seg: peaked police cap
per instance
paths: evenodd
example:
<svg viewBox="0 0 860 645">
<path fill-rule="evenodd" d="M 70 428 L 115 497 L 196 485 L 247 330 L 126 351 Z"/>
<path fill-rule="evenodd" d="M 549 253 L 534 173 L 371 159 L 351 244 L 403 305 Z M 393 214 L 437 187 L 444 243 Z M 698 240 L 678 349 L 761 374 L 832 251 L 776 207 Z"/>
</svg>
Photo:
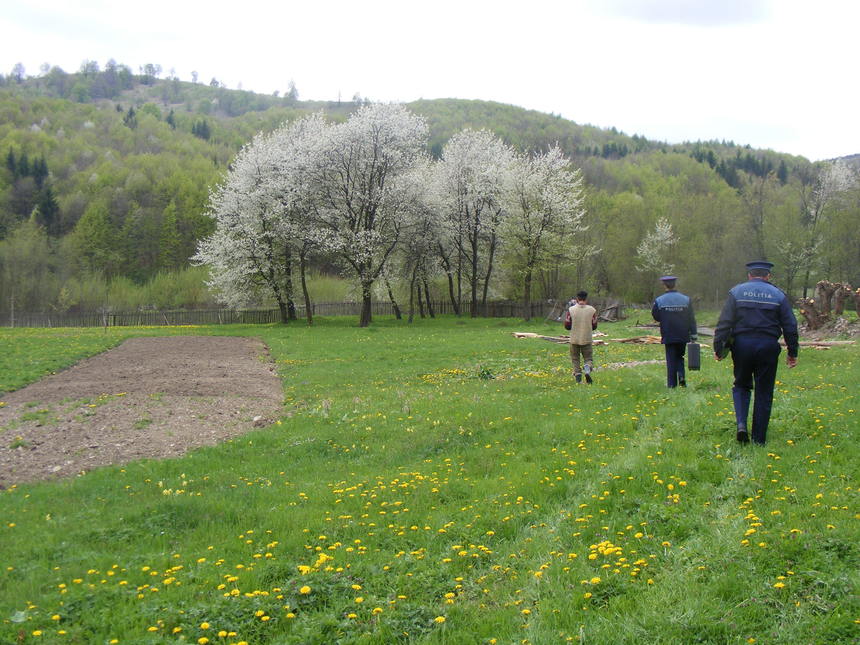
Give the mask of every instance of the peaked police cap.
<svg viewBox="0 0 860 645">
<path fill-rule="evenodd" d="M 746 264 L 746 268 L 749 270 L 765 270 L 770 272 L 774 264 L 771 262 L 760 260 L 762 261 L 751 261 Z"/>
</svg>

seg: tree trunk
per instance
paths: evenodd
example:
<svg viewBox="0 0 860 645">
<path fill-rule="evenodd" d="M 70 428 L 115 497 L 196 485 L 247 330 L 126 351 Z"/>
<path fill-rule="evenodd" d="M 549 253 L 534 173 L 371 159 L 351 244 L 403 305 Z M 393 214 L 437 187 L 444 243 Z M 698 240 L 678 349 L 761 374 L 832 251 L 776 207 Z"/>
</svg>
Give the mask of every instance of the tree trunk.
<svg viewBox="0 0 860 645">
<path fill-rule="evenodd" d="M 808 266 L 805 271 L 803 282 L 803 299 L 806 299 L 808 295 L 809 282 L 811 270 Z"/>
<path fill-rule="evenodd" d="M 482 307 L 484 316 L 487 316 L 487 303 L 488 289 L 493 269 L 494 257 L 497 244 L 497 238 L 495 232 L 491 236 L 490 246 L 488 253 L 488 266 L 486 274 L 484 278 L 482 298 Z"/>
<path fill-rule="evenodd" d="M 393 294 L 393 291 L 387 276 L 383 277 L 387 290 L 387 291 L 396 319 L 401 321 L 402 317 L 401 312 Z"/>
<path fill-rule="evenodd" d="M 834 315 L 838 316 L 842 316 L 844 312 L 845 302 L 847 298 L 853 294 L 851 286 L 845 283 L 838 284 L 834 296 Z"/>
<path fill-rule="evenodd" d="M 288 245 L 285 250 L 285 289 L 286 302 L 289 321 L 290 320 L 297 320 L 297 314 L 293 296 L 294 287 L 292 280 L 292 250 Z"/>
<path fill-rule="evenodd" d="M 372 282 L 362 281 L 361 283 L 362 299 L 362 305 L 359 324 L 360 327 L 368 327 L 372 319 L 372 293 L 371 295 Z"/>
<path fill-rule="evenodd" d="M 478 283 L 478 277 L 477 272 L 478 268 L 477 245 L 477 238 L 475 238 L 472 244 L 471 273 L 470 277 L 471 285 L 471 298 L 470 317 L 475 319 L 478 315 L 478 297 L 477 293 Z"/>
<path fill-rule="evenodd" d="M 423 319 L 425 316 L 423 296 L 421 287 L 419 282 L 417 290 L 418 308 L 420 317 Z"/>
<path fill-rule="evenodd" d="M 411 325 L 414 319 L 414 315 L 415 307 L 414 308 L 415 285 L 417 274 L 417 266 L 413 268 L 410 281 L 409 300 L 409 308 L 408 321 Z"/>
<path fill-rule="evenodd" d="M 852 293 L 855 305 L 855 310 L 859 318 L 860 316 L 860 287 Z"/>
<path fill-rule="evenodd" d="M 277 294 L 277 302 L 280 313 L 281 323 L 286 324 L 289 322 L 289 317 L 287 305 L 283 299 L 280 294 Z"/>
<path fill-rule="evenodd" d="M 816 285 L 816 308 L 820 314 L 829 319 L 831 315 L 831 304 L 834 293 L 836 291 L 837 285 L 828 281 L 819 281 Z"/>
<path fill-rule="evenodd" d="M 531 309 L 530 305 L 531 301 L 531 291 L 533 274 L 533 270 L 531 266 L 527 266 L 524 278 L 524 298 L 523 302 L 525 314 L 525 320 L 528 321 L 531 319 Z"/>
<path fill-rule="evenodd" d="M 459 316 L 460 312 L 459 303 L 455 294 L 454 285 L 454 276 L 450 261 L 443 251 L 442 244 L 438 245 L 439 253 L 445 273 L 446 273 L 448 285 L 449 295 L 454 313 Z"/>
<path fill-rule="evenodd" d="M 428 313 L 430 317 L 435 319 L 435 313 L 432 305 L 429 288 L 429 284 L 425 278 L 421 278 L 424 286 L 426 304 L 427 302 Z"/>
<path fill-rule="evenodd" d="M 303 250 L 300 254 L 300 278 L 305 305 L 306 315 L 306 319 L 309 326 L 313 324 L 312 304 L 307 286 L 306 275 L 307 266 L 306 259 L 306 254 Z"/>
<path fill-rule="evenodd" d="M 802 298 L 797 301 L 800 312 L 806 320 L 808 330 L 814 330 L 819 329 L 827 322 L 828 318 L 818 310 L 816 301 L 813 299 Z"/>
</svg>

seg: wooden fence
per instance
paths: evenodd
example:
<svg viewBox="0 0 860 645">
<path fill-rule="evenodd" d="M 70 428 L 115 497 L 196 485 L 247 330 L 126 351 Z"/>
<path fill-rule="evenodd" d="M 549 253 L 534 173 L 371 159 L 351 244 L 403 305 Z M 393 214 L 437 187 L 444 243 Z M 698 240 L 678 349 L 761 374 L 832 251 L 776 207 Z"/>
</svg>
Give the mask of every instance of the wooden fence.
<svg viewBox="0 0 860 645">
<path fill-rule="evenodd" d="M 235 310 L 227 309 L 203 310 L 150 310 L 125 312 L 107 311 L 79 313 L 20 313 L 0 312 L 0 326 L 9 327 L 112 327 L 135 326 L 163 326 L 280 323 L 280 311 L 275 308 Z M 560 309 L 547 302 L 533 302 L 527 307 L 521 303 L 509 301 L 496 301 L 478 306 L 477 317 L 489 317 L 524 318 L 527 309 L 531 318 L 541 319 Z M 360 316 L 361 303 L 355 302 L 336 303 L 315 303 L 311 313 L 315 316 Z M 372 304 L 372 315 L 394 315 L 393 303 L 386 301 L 374 302 Z M 450 300 L 431 303 L 434 315 L 447 315 L 456 313 Z M 471 317 L 470 303 L 462 303 L 460 313 L 461 317 Z M 301 321 L 305 316 L 305 307 L 297 305 L 297 316 Z M 408 310 L 401 305 L 401 312 L 404 318 L 408 315 Z M 429 315 L 426 305 L 424 315 Z M 415 316 L 419 315 L 416 309 Z"/>
</svg>

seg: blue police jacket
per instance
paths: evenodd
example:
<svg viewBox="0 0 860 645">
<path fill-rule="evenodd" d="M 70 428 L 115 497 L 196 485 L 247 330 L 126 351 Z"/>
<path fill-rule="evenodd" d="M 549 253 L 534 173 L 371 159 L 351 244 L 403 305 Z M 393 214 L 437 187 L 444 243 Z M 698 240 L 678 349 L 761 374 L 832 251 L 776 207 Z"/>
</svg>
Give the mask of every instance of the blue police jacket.
<svg viewBox="0 0 860 645">
<path fill-rule="evenodd" d="M 686 343 L 698 334 L 692 303 L 689 297 L 675 290 L 671 290 L 663 294 L 656 299 L 652 307 L 652 317 L 660 323 L 661 339 L 662 343 Z"/>
<path fill-rule="evenodd" d="M 733 337 L 746 334 L 778 338 L 783 334 L 787 347 L 789 356 L 796 357 L 798 353 L 798 335 L 797 322 L 788 297 L 778 288 L 763 278 L 753 278 L 748 281 L 737 285 L 730 290 L 728 298 L 724 305 L 715 331 L 714 352 L 722 356 Z"/>
</svg>

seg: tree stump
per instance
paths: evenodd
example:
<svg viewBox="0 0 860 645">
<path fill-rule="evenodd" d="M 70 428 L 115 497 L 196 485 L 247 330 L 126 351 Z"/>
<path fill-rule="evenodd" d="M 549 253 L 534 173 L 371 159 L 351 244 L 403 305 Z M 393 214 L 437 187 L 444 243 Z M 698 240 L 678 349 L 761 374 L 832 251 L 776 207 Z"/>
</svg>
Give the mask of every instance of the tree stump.
<svg viewBox="0 0 860 645">
<path fill-rule="evenodd" d="M 852 288 L 849 284 L 845 283 L 838 284 L 834 294 L 834 316 L 841 316 L 844 311 L 845 302 L 850 296 L 854 295 Z"/>
<path fill-rule="evenodd" d="M 821 280 L 816 285 L 815 303 L 818 313 L 828 319 L 831 317 L 831 305 L 833 297 L 838 285 L 829 281 Z"/>
<path fill-rule="evenodd" d="M 801 298 L 796 301 L 800 312 L 806 321 L 808 330 L 816 330 L 821 328 L 829 319 L 829 315 L 824 314 L 819 308 L 819 304 L 816 299 L 808 298 Z"/>
</svg>

